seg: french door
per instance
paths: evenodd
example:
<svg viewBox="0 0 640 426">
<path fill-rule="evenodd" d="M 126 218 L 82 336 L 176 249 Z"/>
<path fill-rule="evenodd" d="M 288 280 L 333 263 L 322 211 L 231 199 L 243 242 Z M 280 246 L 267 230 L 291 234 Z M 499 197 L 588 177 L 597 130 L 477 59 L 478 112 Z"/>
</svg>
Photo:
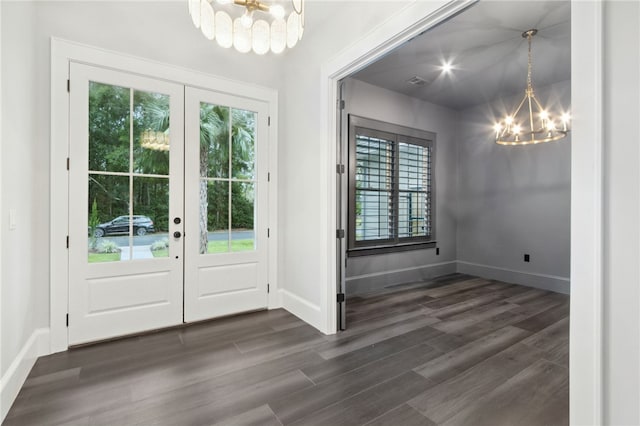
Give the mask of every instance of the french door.
<svg viewBox="0 0 640 426">
<path fill-rule="evenodd" d="M 186 122 L 185 132 L 186 138 L 185 161 L 188 166 L 185 171 L 185 197 L 187 208 L 185 230 L 185 318 L 187 322 L 267 307 L 267 216 L 265 207 L 268 201 L 267 182 L 268 111 L 266 103 L 249 100 L 209 91 L 188 87 L 185 92 Z"/>
<path fill-rule="evenodd" d="M 69 202 L 69 345 L 75 345 L 250 310 L 265 308 L 267 304 L 266 219 L 267 204 L 266 161 L 268 142 L 266 123 L 268 112 L 266 104 L 142 76 L 71 62 Z"/>
</svg>

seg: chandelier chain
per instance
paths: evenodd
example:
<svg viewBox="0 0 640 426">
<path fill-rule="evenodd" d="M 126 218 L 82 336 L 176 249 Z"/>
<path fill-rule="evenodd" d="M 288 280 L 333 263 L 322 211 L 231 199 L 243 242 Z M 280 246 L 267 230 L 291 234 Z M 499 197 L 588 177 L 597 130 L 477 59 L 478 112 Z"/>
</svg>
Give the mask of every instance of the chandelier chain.
<svg viewBox="0 0 640 426">
<path fill-rule="evenodd" d="M 531 49 L 532 43 L 532 35 L 530 32 L 527 34 L 528 46 L 528 64 L 527 85 L 527 89 L 532 92 L 532 47 Z"/>
</svg>

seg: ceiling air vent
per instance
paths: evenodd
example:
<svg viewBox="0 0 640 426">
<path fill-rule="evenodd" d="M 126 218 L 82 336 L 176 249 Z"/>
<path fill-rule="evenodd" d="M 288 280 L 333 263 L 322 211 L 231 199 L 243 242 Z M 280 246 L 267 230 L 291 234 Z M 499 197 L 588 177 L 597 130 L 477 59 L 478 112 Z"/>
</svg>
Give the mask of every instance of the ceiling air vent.
<svg viewBox="0 0 640 426">
<path fill-rule="evenodd" d="M 416 86 L 423 86 L 427 81 L 424 79 L 416 75 L 417 76 L 415 76 L 411 78 L 406 81 L 407 83 L 408 84 Z"/>
</svg>

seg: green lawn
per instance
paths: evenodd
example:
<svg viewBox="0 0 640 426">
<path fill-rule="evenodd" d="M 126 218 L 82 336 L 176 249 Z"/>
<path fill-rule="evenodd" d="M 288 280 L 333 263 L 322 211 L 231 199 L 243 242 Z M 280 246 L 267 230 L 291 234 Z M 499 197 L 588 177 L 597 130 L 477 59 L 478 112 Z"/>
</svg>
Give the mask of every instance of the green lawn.
<svg viewBox="0 0 640 426">
<path fill-rule="evenodd" d="M 254 239 L 244 239 L 242 240 L 233 240 L 231 246 L 231 251 L 233 252 L 250 251 L 254 249 Z M 228 252 L 228 241 L 210 241 L 208 244 L 208 253 L 221 253 Z M 168 252 L 166 248 L 162 250 L 152 251 L 154 257 L 168 257 Z"/>
<path fill-rule="evenodd" d="M 119 252 L 117 253 L 89 253 L 88 256 L 88 262 L 90 263 L 107 262 L 119 261 L 120 259 L 120 254 Z"/>
<path fill-rule="evenodd" d="M 231 245 L 231 252 L 249 251 L 254 250 L 254 239 L 245 239 L 243 240 L 232 240 Z M 210 241 L 208 244 L 208 253 L 219 253 L 228 251 L 228 241 Z"/>
<path fill-rule="evenodd" d="M 160 249 L 162 250 L 157 250 L 153 251 L 152 249 L 151 253 L 152 253 L 154 257 L 158 258 L 159 257 L 168 257 L 168 249 Z"/>
</svg>

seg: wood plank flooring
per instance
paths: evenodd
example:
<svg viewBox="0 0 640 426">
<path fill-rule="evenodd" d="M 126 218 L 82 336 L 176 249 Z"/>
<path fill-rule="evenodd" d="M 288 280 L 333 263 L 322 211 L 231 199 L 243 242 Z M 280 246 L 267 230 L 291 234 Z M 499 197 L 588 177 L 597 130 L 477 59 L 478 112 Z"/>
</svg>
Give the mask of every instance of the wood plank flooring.
<svg viewBox="0 0 640 426">
<path fill-rule="evenodd" d="M 568 425 L 568 365 L 569 299 L 565 295 L 458 274 L 426 282 L 387 288 L 382 291 L 347 299 L 348 331 L 327 337 L 284 310 L 264 311 L 76 349 L 39 358 L 3 425 L 333 425 L 474 425 Z"/>
</svg>

